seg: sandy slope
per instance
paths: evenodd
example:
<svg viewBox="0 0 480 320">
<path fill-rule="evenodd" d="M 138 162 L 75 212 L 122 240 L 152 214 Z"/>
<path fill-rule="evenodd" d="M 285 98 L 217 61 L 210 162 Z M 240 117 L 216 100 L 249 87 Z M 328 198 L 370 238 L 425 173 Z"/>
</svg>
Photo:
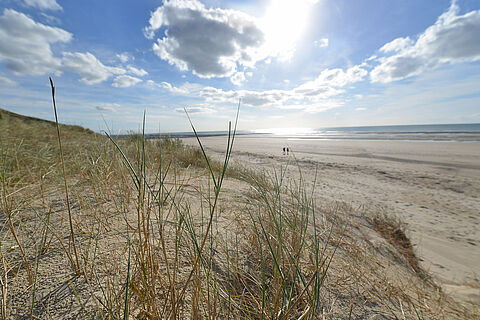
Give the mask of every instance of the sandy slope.
<svg viewBox="0 0 480 320">
<path fill-rule="evenodd" d="M 308 179 L 312 180 L 316 167 L 318 171 L 316 190 L 317 201 L 342 201 L 358 207 L 364 207 L 373 212 L 384 212 L 401 218 L 407 225 L 408 233 L 424 268 L 433 274 L 445 289 L 465 299 L 480 303 L 480 143 L 462 142 L 349 141 L 317 140 L 288 140 L 284 138 L 270 138 L 254 136 L 237 136 L 235 144 L 233 160 L 244 166 L 253 165 L 270 169 L 274 166 L 297 162 Z M 207 137 L 201 139 L 213 156 L 220 156 L 225 147 L 226 137 Z M 293 151 L 289 156 L 283 154 L 282 149 L 286 145 Z M 197 145 L 196 139 L 183 139 L 188 144 Z"/>
</svg>

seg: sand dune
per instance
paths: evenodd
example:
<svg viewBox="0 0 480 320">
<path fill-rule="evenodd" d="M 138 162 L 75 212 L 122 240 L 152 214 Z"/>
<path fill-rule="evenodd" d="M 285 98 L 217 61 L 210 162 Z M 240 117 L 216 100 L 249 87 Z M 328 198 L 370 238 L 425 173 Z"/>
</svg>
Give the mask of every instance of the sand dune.
<svg viewBox="0 0 480 320">
<path fill-rule="evenodd" d="M 408 234 L 414 244 L 423 268 L 430 272 L 445 289 L 464 299 L 480 302 L 480 180 L 480 142 L 428 142 L 398 141 L 342 141 L 274 138 L 251 136 L 237 136 L 233 159 L 239 164 L 268 170 L 288 163 L 299 166 L 307 180 L 312 179 L 317 168 L 316 199 L 318 204 L 324 201 L 341 201 L 372 212 L 383 212 L 398 217 L 406 223 Z M 226 137 L 207 137 L 201 139 L 212 156 L 220 156 L 225 148 Z M 292 150 L 289 156 L 283 154 L 282 149 L 286 145 Z M 196 139 L 183 139 L 187 144 L 196 145 Z M 299 170 L 292 170 L 288 172 L 293 179 Z"/>
</svg>

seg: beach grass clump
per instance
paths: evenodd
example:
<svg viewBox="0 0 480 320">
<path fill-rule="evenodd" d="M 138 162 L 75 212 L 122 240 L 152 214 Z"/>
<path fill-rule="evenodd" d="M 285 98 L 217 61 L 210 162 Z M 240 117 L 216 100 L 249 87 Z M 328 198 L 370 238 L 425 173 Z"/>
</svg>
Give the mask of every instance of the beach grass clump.
<svg viewBox="0 0 480 320">
<path fill-rule="evenodd" d="M 430 276 L 420 267 L 419 262 L 409 238 L 405 235 L 405 225 L 400 220 L 390 216 L 378 214 L 372 218 L 372 226 L 383 238 L 387 240 L 406 261 L 407 263 L 423 280 L 432 282 Z"/>
<path fill-rule="evenodd" d="M 314 203 L 301 184 L 295 188 L 283 186 L 283 177 L 272 178 L 265 185 L 265 176 L 257 180 L 250 172 L 248 180 L 256 182 L 251 187 L 256 194 L 255 201 L 246 200 L 241 212 L 236 218 L 239 225 L 243 223 L 245 234 L 235 237 L 235 242 L 227 233 L 223 235 L 218 221 L 224 213 L 220 208 L 220 194 L 226 174 L 234 138 L 234 131 L 227 141 L 227 151 L 221 170 L 217 170 L 202 148 L 199 149 L 204 160 L 207 174 L 203 179 L 208 186 L 201 193 L 197 188 L 196 205 L 186 201 L 189 197 L 186 185 L 191 185 L 193 178 L 170 187 L 169 181 L 176 180 L 174 165 L 170 162 L 167 167 L 159 167 L 154 176 L 149 179 L 145 138 L 136 140 L 138 151 L 133 159 L 128 158 L 125 151 L 114 141 L 137 192 L 136 207 L 138 227 L 129 234 L 129 263 L 125 282 L 131 285 L 125 291 L 125 304 L 131 311 L 140 313 L 141 317 L 164 318 L 183 316 L 195 317 L 220 315 L 236 318 L 274 318 L 313 317 L 317 312 L 320 297 L 319 293 L 335 251 L 335 247 L 327 249 L 329 240 L 315 223 Z M 239 254 L 239 248 L 246 252 Z"/>
<path fill-rule="evenodd" d="M 298 318 L 314 318 L 320 310 L 321 301 L 320 294 L 329 268 L 338 245 L 330 244 L 333 229 L 339 226 L 332 225 L 326 230 L 318 225 L 315 202 L 301 181 L 296 185 L 288 184 L 284 178 L 285 171 L 282 169 L 268 178 L 262 176 L 258 179 L 250 174 L 251 185 L 256 194 L 247 209 L 250 220 L 250 225 L 248 235 L 249 243 L 244 249 L 247 254 L 242 269 L 239 264 L 231 263 L 234 267 L 230 272 L 233 276 L 228 288 L 238 305 L 244 305 L 242 315 L 246 318 L 277 318 L 281 319 Z M 237 256 L 232 261 L 239 261 Z"/>
</svg>

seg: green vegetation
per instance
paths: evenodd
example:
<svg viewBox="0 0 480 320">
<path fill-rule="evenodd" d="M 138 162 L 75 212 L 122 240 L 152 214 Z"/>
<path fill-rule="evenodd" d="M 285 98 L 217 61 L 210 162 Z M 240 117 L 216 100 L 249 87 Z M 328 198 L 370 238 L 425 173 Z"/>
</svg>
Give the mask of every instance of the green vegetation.
<svg viewBox="0 0 480 320">
<path fill-rule="evenodd" d="M 59 125 L 61 152 L 55 123 L 21 116 L 0 109 L 0 258 L 1 318 L 174 319 L 323 319 L 369 319 L 377 313 L 388 319 L 474 318 L 474 314 L 443 295 L 437 287 L 425 279 L 417 264 L 412 268 L 413 251 L 403 252 L 394 240 L 387 219 L 380 216 L 370 219 L 367 214 L 338 203 L 331 206 L 315 204 L 313 189 L 306 187 L 306 180 L 292 181 L 286 178 L 288 170 L 301 170 L 295 166 L 272 169 L 266 173 L 230 165 L 235 129 L 230 127 L 231 136 L 226 137 L 226 156 L 219 161 L 209 158 L 200 143 L 200 148 L 186 147 L 180 139 L 164 138 L 146 141 L 142 133 L 116 140 L 79 127 Z M 377 235 L 373 227 L 389 241 L 379 237 L 380 244 L 373 245 L 367 233 Z M 308 177 L 315 187 L 316 177 Z"/>
</svg>

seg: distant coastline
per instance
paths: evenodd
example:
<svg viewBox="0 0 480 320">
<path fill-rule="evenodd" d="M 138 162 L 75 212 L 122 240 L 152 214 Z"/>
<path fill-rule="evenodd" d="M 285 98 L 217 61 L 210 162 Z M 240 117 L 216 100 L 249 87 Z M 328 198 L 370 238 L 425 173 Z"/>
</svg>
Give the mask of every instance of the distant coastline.
<svg viewBox="0 0 480 320">
<path fill-rule="evenodd" d="M 285 138 L 293 140 L 332 140 L 363 141 L 413 141 L 436 142 L 480 142 L 480 123 L 472 123 L 470 124 L 439 124 L 417 125 L 370 126 L 344 127 L 319 128 L 315 129 L 304 128 L 266 129 L 247 131 L 237 131 L 237 135 L 257 137 Z M 169 132 L 171 133 L 149 134 L 145 135 L 147 139 L 157 139 L 166 136 L 177 138 L 186 138 L 195 136 L 193 132 Z M 198 136 L 203 137 L 227 136 L 229 131 L 205 131 L 198 132 Z M 115 138 L 121 138 L 128 135 L 116 135 Z"/>
</svg>

